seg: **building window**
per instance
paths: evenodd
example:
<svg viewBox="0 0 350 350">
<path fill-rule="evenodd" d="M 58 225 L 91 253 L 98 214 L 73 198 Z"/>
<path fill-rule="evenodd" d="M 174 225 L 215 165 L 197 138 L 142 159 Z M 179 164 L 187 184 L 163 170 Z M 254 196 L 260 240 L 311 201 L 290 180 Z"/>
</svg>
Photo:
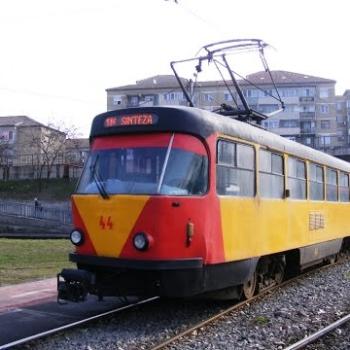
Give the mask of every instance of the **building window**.
<svg viewBox="0 0 350 350">
<path fill-rule="evenodd" d="M 329 105 L 325 104 L 321 104 L 320 107 L 320 112 L 323 113 L 329 113 Z"/>
<path fill-rule="evenodd" d="M 233 101 L 232 96 L 231 94 L 227 93 L 225 93 L 224 96 L 224 100 L 227 101 Z"/>
<path fill-rule="evenodd" d="M 281 97 L 292 97 L 297 96 L 298 92 L 297 89 L 293 88 L 283 88 L 279 89 L 279 90 Z"/>
<path fill-rule="evenodd" d="M 322 136 L 318 137 L 320 138 L 320 144 L 323 145 L 330 145 L 331 143 L 331 137 L 329 136 Z"/>
<path fill-rule="evenodd" d="M 299 95 L 303 97 L 314 97 L 315 95 L 315 88 L 307 87 L 309 88 L 300 88 L 299 91 Z"/>
<path fill-rule="evenodd" d="M 301 160 L 297 159 L 293 157 L 288 157 L 288 182 L 290 193 L 290 197 L 293 199 L 306 199 L 306 169 L 305 162 Z"/>
<path fill-rule="evenodd" d="M 294 104 L 288 104 L 284 106 L 286 107 L 285 108 L 283 112 L 289 112 L 293 113 L 294 112 L 298 112 L 299 108 L 300 107 Z"/>
<path fill-rule="evenodd" d="M 262 113 L 267 113 L 276 112 L 274 111 L 278 110 L 278 105 L 270 104 L 272 105 L 268 104 L 265 104 L 267 105 L 261 105 L 257 106 L 258 111 Z"/>
<path fill-rule="evenodd" d="M 214 97 L 212 93 L 203 93 L 203 100 L 206 102 L 212 102 L 214 101 Z"/>
<path fill-rule="evenodd" d="M 272 129 L 279 128 L 279 122 L 281 121 L 277 120 L 266 120 L 262 122 L 263 127 L 264 127 L 268 129 Z"/>
<path fill-rule="evenodd" d="M 320 88 L 319 93 L 320 98 L 328 98 L 330 94 L 329 93 L 329 88 Z"/>
<path fill-rule="evenodd" d="M 13 140 L 13 131 L 9 131 L 9 137 L 8 135 L 9 140 Z"/>
<path fill-rule="evenodd" d="M 340 171 L 339 184 L 339 189 L 340 201 L 345 202 L 349 202 L 350 195 L 349 186 L 349 175 L 345 173 L 341 172 Z"/>
<path fill-rule="evenodd" d="M 130 101 L 130 105 L 133 106 L 138 106 L 139 102 L 139 97 L 137 96 L 130 96 L 129 101 Z"/>
<path fill-rule="evenodd" d="M 315 105 L 313 104 L 309 104 L 311 105 L 305 105 L 301 106 L 301 111 L 304 112 L 315 112 Z"/>
<path fill-rule="evenodd" d="M 255 98 L 262 97 L 264 93 L 262 91 L 260 94 L 260 90 L 256 89 L 245 89 L 247 90 L 243 90 L 243 95 L 247 98 Z"/>
<path fill-rule="evenodd" d="M 217 191 L 219 195 L 241 196 L 246 197 L 253 197 L 255 193 L 255 160 L 254 149 L 252 146 L 221 140 L 218 142 L 217 155 Z"/>
<path fill-rule="evenodd" d="M 330 120 L 322 120 L 321 119 L 320 124 L 321 129 L 329 129 L 331 127 Z"/>
<path fill-rule="evenodd" d="M 264 198 L 284 198 L 284 175 L 283 158 L 281 155 L 277 154 L 264 150 L 260 150 L 259 155 L 259 186 L 260 196 Z"/>
<path fill-rule="evenodd" d="M 335 170 L 329 169 L 327 167 L 327 200 L 330 201 L 337 201 L 337 173 Z"/>
<path fill-rule="evenodd" d="M 171 92 L 164 94 L 164 100 L 167 101 L 180 101 L 184 99 L 184 94 L 181 92 Z"/>
<path fill-rule="evenodd" d="M 313 200 L 323 200 L 324 198 L 324 182 L 323 167 L 319 165 L 312 163 L 310 165 L 310 199 Z"/>
<path fill-rule="evenodd" d="M 299 120 L 293 119 L 291 120 L 280 120 L 279 125 L 280 128 L 298 128 L 299 126 Z"/>
<path fill-rule="evenodd" d="M 116 96 L 112 96 L 112 104 L 115 105 L 121 105 L 122 101 L 122 97 L 119 95 L 114 95 Z"/>
<path fill-rule="evenodd" d="M 315 122 L 311 121 L 302 121 L 300 122 L 301 132 L 304 133 L 311 133 L 315 132 Z"/>
<path fill-rule="evenodd" d="M 149 102 L 153 102 L 154 100 L 154 96 L 152 95 L 148 95 L 144 96 L 144 101 Z"/>
<path fill-rule="evenodd" d="M 172 92 L 165 94 L 164 95 L 164 100 L 169 101 L 175 101 L 176 99 L 176 93 Z"/>
</svg>

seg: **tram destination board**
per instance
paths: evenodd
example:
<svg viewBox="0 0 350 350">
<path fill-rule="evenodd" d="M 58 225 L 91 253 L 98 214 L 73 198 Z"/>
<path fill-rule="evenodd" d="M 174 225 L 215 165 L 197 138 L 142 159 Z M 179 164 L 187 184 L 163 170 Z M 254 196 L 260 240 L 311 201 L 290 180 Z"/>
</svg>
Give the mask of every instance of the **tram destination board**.
<svg viewBox="0 0 350 350">
<path fill-rule="evenodd" d="M 116 116 L 108 116 L 105 120 L 103 125 L 107 128 L 116 127 L 139 126 L 153 125 L 157 124 L 158 120 L 159 119 L 157 115 L 153 113 L 138 113 L 136 114 L 128 114 Z"/>
</svg>

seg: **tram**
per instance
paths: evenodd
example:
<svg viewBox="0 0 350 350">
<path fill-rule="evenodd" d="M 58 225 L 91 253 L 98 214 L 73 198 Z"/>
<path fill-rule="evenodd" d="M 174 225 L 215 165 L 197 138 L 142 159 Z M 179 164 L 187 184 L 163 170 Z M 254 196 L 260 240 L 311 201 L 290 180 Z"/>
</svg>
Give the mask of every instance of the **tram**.
<svg viewBox="0 0 350 350">
<path fill-rule="evenodd" d="M 170 107 L 142 107 L 117 110 L 98 115 L 93 122 L 90 135 L 91 152 L 75 193 L 72 197 L 74 229 L 70 235 L 76 251 L 70 255 L 70 260 L 77 264 L 77 269 L 65 269 L 58 275 L 58 295 L 60 299 L 83 301 L 88 293 L 102 297 L 108 295 L 157 295 L 169 297 L 188 297 L 206 295 L 237 297 L 251 297 L 257 289 L 272 283 L 280 283 L 286 274 L 294 274 L 302 269 L 325 260 L 333 261 L 342 249 L 350 243 L 350 190 L 349 183 L 350 165 L 346 162 L 243 122 L 198 108 L 174 106 Z"/>
</svg>

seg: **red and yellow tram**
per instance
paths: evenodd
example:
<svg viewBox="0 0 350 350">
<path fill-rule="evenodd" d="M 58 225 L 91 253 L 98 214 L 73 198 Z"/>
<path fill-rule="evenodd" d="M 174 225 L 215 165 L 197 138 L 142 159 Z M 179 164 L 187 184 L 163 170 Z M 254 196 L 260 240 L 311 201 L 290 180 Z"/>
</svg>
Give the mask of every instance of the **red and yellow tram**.
<svg viewBox="0 0 350 350">
<path fill-rule="evenodd" d="M 184 107 L 144 107 L 107 112 L 96 117 L 93 122 L 90 136 L 91 152 L 72 201 L 74 225 L 71 240 L 76 247 L 69 259 L 77 264 L 77 269 L 64 269 L 58 276 L 59 299 L 84 300 L 87 293 L 99 295 L 158 295 L 172 297 L 183 297 L 215 293 L 219 297 L 238 297 L 242 290 L 247 298 L 253 295 L 257 287 L 281 281 L 286 273 L 292 273 L 326 259 L 332 260 L 349 241 L 350 233 L 350 196 L 349 179 L 350 167 L 348 163 L 245 123 L 199 109 Z"/>
</svg>

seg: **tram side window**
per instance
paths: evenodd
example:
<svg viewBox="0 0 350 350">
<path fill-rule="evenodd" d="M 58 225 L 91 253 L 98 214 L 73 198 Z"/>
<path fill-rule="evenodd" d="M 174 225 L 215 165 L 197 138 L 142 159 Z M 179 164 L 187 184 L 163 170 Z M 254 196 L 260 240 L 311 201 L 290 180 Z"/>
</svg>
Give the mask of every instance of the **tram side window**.
<svg viewBox="0 0 350 350">
<path fill-rule="evenodd" d="M 324 184 L 323 167 L 319 165 L 312 163 L 310 165 L 310 199 L 313 200 L 324 200 Z"/>
<path fill-rule="evenodd" d="M 277 154 L 264 150 L 260 150 L 259 155 L 259 186 L 260 196 L 264 198 L 283 198 L 284 194 L 284 179 L 283 158 L 281 155 Z"/>
<path fill-rule="evenodd" d="M 350 201 L 349 182 L 349 175 L 345 173 L 341 172 L 340 171 L 339 186 L 340 201 L 344 202 L 348 202 Z"/>
<path fill-rule="evenodd" d="M 327 200 L 330 201 L 337 201 L 337 173 L 336 171 L 331 169 L 327 169 Z"/>
<path fill-rule="evenodd" d="M 250 146 L 232 142 L 220 140 L 218 143 L 217 156 L 217 191 L 219 195 L 225 195 L 249 197 L 254 196 L 255 192 L 254 180 L 255 166 L 254 148 Z"/>
<path fill-rule="evenodd" d="M 301 160 L 297 159 L 293 157 L 288 157 L 288 181 L 290 192 L 290 198 L 295 199 L 306 199 L 306 169 L 305 162 Z"/>
</svg>

